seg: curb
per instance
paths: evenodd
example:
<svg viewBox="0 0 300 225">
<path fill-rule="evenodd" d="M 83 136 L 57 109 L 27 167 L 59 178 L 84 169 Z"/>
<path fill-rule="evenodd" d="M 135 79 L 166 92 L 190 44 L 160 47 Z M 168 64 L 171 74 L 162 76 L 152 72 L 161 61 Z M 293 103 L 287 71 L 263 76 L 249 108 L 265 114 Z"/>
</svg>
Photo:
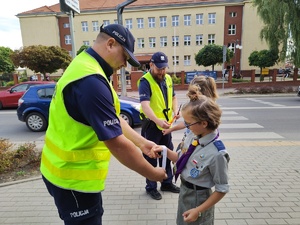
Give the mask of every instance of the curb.
<svg viewBox="0 0 300 225">
<path fill-rule="evenodd" d="M 22 183 L 33 181 L 40 179 L 42 179 L 41 175 L 38 177 L 29 178 L 25 179 L 22 179 L 14 181 L 3 183 L 0 184 L 0 188 L 2 187 L 9 186 L 17 184 Z"/>
</svg>

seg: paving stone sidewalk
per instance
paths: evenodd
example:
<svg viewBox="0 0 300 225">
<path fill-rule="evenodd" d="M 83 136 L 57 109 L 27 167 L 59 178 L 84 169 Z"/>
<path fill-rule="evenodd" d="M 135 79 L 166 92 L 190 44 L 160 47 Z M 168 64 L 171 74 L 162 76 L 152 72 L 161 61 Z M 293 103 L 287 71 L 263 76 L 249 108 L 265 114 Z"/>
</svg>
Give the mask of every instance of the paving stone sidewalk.
<svg viewBox="0 0 300 225">
<path fill-rule="evenodd" d="M 231 157 L 230 166 L 230 177 L 231 191 L 216 205 L 216 218 L 215 225 L 300 225 L 300 142 L 285 141 L 271 142 L 225 142 Z M 112 158 L 106 188 L 103 194 L 105 212 L 103 219 L 103 225 L 176 225 L 175 221 L 177 206 L 177 194 L 162 192 L 163 199 L 159 201 L 152 200 L 147 196 L 144 188 L 145 184 L 144 178 L 120 164 L 116 159 Z M 58 215 L 52 199 L 47 192 L 41 179 L 37 178 L 30 181 L 16 183 L 6 186 L 0 185 L 0 224 L 27 225 L 35 224 L 44 225 L 63 224 Z"/>
</svg>

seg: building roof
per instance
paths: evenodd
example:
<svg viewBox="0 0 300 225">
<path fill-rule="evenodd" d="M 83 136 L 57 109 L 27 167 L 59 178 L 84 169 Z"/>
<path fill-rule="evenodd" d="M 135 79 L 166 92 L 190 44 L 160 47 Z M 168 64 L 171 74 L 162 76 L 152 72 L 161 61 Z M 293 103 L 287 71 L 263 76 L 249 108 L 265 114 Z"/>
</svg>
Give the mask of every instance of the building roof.
<svg viewBox="0 0 300 225">
<path fill-rule="evenodd" d="M 216 0 L 151 0 L 153 1 L 145 0 L 137 0 L 125 8 L 151 7 L 157 7 L 166 6 L 170 7 L 174 6 L 192 4 L 190 5 L 199 4 L 214 4 L 218 3 L 222 4 L 227 3 L 234 3 L 243 2 L 243 0 L 222 0 L 224 1 Z M 118 5 L 124 2 L 124 0 L 80 0 L 79 3 L 80 8 L 80 12 L 87 12 L 91 10 L 95 11 L 96 10 L 115 10 Z M 44 14 L 59 13 L 61 12 L 60 7 L 60 3 L 49 6 L 44 6 L 24 12 L 16 14 L 17 18 L 18 17 L 35 14 Z"/>
</svg>

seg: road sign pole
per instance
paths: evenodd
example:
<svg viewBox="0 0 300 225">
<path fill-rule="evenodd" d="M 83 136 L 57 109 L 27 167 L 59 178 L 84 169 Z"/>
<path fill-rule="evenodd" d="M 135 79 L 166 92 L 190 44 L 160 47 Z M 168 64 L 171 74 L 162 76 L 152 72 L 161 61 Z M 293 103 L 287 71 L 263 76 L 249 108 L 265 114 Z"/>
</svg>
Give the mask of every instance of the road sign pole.
<svg viewBox="0 0 300 225">
<path fill-rule="evenodd" d="M 67 13 L 65 14 L 69 14 L 70 32 L 71 43 L 72 49 L 72 58 L 75 58 L 76 54 L 75 37 L 74 24 L 73 20 L 74 16 L 74 12 L 76 12 L 80 15 L 80 11 L 79 0 L 60 0 L 60 7 L 61 11 Z"/>
<path fill-rule="evenodd" d="M 69 18 L 70 26 L 70 31 L 72 50 L 72 57 L 75 58 L 76 54 L 75 38 L 74 26 L 73 17 L 73 12 L 74 14 L 73 10 L 70 10 Z"/>
<path fill-rule="evenodd" d="M 227 52 L 227 48 L 224 44 L 223 46 L 223 56 L 222 71 L 222 89 L 224 90 L 225 75 L 224 72 L 225 68 L 226 56 Z"/>
</svg>

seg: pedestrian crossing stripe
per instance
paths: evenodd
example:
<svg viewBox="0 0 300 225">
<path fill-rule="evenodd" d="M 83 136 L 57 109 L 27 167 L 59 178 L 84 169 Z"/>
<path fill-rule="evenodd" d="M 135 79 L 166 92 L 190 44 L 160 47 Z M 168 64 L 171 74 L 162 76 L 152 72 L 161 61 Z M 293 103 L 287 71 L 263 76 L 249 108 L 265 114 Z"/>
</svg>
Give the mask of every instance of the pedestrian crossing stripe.
<svg viewBox="0 0 300 225">
<path fill-rule="evenodd" d="M 256 140 L 263 139 L 281 139 L 285 138 L 283 137 L 278 134 L 274 132 L 220 132 L 220 139 L 223 140 L 241 140 L 241 139 L 245 140 L 256 139 Z"/>
<path fill-rule="evenodd" d="M 244 128 L 248 129 L 251 128 L 264 128 L 264 127 L 256 123 L 236 123 L 234 124 L 222 124 L 218 127 L 221 129 L 229 129 Z"/>
</svg>

